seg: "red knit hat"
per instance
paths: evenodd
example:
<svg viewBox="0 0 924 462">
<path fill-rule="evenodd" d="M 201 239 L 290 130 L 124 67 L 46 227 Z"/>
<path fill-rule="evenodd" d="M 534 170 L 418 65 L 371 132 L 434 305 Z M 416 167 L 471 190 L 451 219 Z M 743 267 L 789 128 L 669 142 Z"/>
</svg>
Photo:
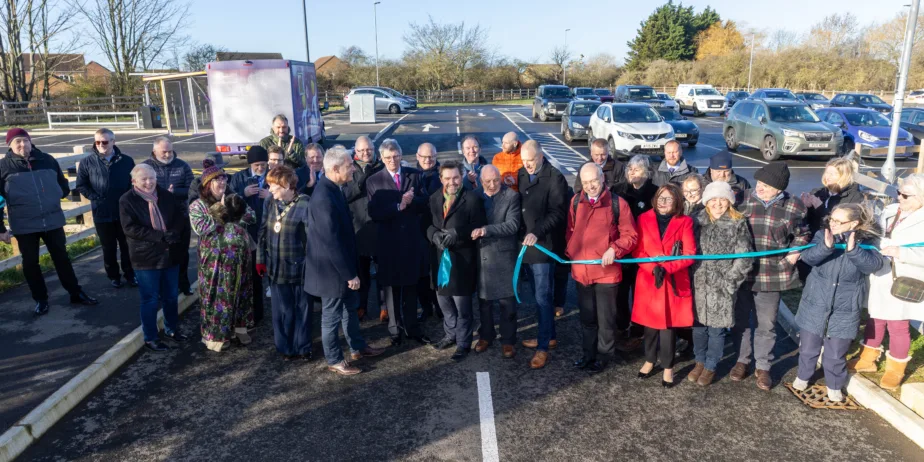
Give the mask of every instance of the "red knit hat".
<svg viewBox="0 0 924 462">
<path fill-rule="evenodd" d="M 9 145 L 14 139 L 19 137 L 23 137 L 27 139 L 31 142 L 31 137 L 25 129 L 21 128 L 13 128 L 7 131 L 6 138 L 6 144 Z"/>
</svg>

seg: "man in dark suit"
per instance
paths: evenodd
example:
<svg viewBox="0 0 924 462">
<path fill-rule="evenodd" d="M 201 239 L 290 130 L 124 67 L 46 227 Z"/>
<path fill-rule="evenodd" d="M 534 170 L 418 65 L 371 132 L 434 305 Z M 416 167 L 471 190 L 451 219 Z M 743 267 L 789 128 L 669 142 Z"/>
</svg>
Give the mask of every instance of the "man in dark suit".
<svg viewBox="0 0 924 462">
<path fill-rule="evenodd" d="M 473 231 L 472 238 L 478 245 L 480 259 L 478 273 L 478 290 L 480 317 L 479 339 L 474 348 L 476 352 L 484 352 L 496 338 L 493 313 L 493 306 L 496 302 L 501 306 L 500 321 L 500 330 L 503 359 L 512 359 L 515 354 L 517 307 L 511 282 L 519 247 L 518 234 L 521 222 L 521 206 L 519 194 L 502 183 L 499 170 L 494 165 L 485 165 L 481 171 L 481 187 L 477 190 L 482 196 L 487 219 L 486 225 Z"/>
<path fill-rule="evenodd" d="M 358 260 L 350 211 L 341 188 L 352 180 L 353 166 L 352 160 L 344 147 L 337 145 L 330 149 L 324 159 L 325 175 L 319 179 L 308 207 L 309 223 L 306 234 L 312 237 L 307 240 L 304 291 L 311 295 L 321 297 L 322 303 L 321 327 L 323 347 L 329 370 L 342 375 L 353 375 L 362 372 L 343 357 L 338 332 L 339 326 L 343 324 L 344 334 L 352 351 L 352 360 L 381 355 L 385 350 L 369 347 L 361 336 L 356 310 L 358 306 L 358 291 L 360 287 L 357 265 Z"/>
<path fill-rule="evenodd" d="M 228 185 L 235 193 L 245 198 L 245 202 L 254 212 L 256 221 L 246 228 L 255 243 L 258 239 L 258 233 L 263 221 L 264 202 L 270 195 L 269 186 L 266 182 L 266 175 L 268 171 L 268 153 L 263 147 L 256 145 L 247 150 L 247 161 L 250 167 L 237 172 L 229 179 Z M 251 280 L 253 284 L 253 300 L 254 322 L 259 324 L 264 316 L 264 293 L 263 279 L 256 271 L 256 251 L 253 250 L 251 260 L 252 264 L 251 273 Z"/>
<path fill-rule="evenodd" d="M 434 345 L 436 349 L 444 349 L 456 344 L 456 349 L 451 359 L 458 362 L 466 357 L 471 348 L 473 328 L 472 295 L 476 290 L 478 250 L 472 238 L 472 231 L 487 224 L 483 203 L 478 193 L 463 189 L 462 169 L 459 163 L 450 160 L 439 167 L 442 190 L 430 196 L 429 203 L 432 222 L 427 231 L 427 237 L 437 248 L 440 255 L 447 249 L 452 263 L 447 284 L 437 288 L 437 299 L 442 312 L 445 335 L 443 339 Z"/>
<path fill-rule="evenodd" d="M 421 194 L 420 173 L 417 169 L 401 166 L 402 151 L 399 144 L 393 139 L 385 139 L 379 147 L 380 156 L 385 168 L 371 175 L 366 181 L 366 188 L 369 199 L 369 216 L 377 225 L 376 259 L 377 263 L 377 282 L 384 286 L 389 318 L 389 330 L 394 345 L 401 344 L 405 336 L 424 344 L 430 344 L 429 339 L 423 335 L 417 319 L 417 284 L 424 268 L 427 244 L 420 230 L 421 215 L 428 212 L 428 198 Z"/>
<path fill-rule="evenodd" d="M 359 275 L 361 282 L 358 316 L 360 320 L 364 319 L 368 307 L 369 291 L 371 287 L 371 265 L 375 255 L 376 235 L 376 226 L 369 216 L 368 211 L 368 205 L 369 201 L 365 183 L 368 177 L 384 168 L 375 155 L 374 146 L 372 142 L 366 135 L 358 137 L 354 145 L 354 171 L 352 181 L 343 188 L 352 216 L 359 260 Z"/>
<path fill-rule="evenodd" d="M 557 346 L 554 322 L 553 298 L 554 260 L 532 246 L 538 243 L 548 250 L 555 250 L 555 242 L 563 239 L 564 234 L 568 189 L 566 180 L 559 170 L 544 161 L 542 149 L 538 142 L 531 140 L 524 143 L 521 149 L 521 157 L 524 167 L 518 171 L 518 188 L 521 196 L 522 222 L 520 233 L 523 237 L 523 244 L 529 246 L 523 259 L 533 283 L 537 305 L 538 331 L 538 338 L 523 341 L 523 346 L 538 349 L 530 363 L 532 369 L 543 369 L 548 359 L 548 350 Z"/>
<path fill-rule="evenodd" d="M 435 314 L 438 318 L 442 320 L 442 313 L 438 306 L 435 289 L 437 268 L 434 264 L 438 265 L 438 256 L 434 246 L 428 244 L 424 264 L 424 270 L 422 276 L 417 285 L 417 295 L 421 310 L 418 320 L 422 322 Z M 425 142 L 419 145 L 416 155 L 417 162 L 416 168 L 421 171 L 419 185 L 420 192 L 424 197 L 428 198 L 443 187 L 439 178 L 440 164 L 437 158 L 437 149 L 433 144 Z M 432 222 L 430 212 L 421 214 L 421 228 L 422 236 L 426 237 L 427 231 Z"/>
</svg>

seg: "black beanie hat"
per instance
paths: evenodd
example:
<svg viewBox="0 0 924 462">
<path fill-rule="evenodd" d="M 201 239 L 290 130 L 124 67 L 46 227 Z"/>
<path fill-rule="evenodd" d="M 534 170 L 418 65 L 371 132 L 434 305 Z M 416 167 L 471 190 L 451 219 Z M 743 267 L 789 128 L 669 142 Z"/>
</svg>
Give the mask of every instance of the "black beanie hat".
<svg viewBox="0 0 924 462">
<path fill-rule="evenodd" d="M 256 145 L 249 148 L 247 152 L 247 158 L 248 164 L 251 164 L 259 162 L 268 162 L 268 153 L 264 147 Z"/>
<path fill-rule="evenodd" d="M 783 191 L 788 187 L 790 179 L 790 172 L 786 163 L 781 161 L 772 162 L 757 170 L 754 175 L 755 180 L 760 181 L 770 186 Z"/>
</svg>

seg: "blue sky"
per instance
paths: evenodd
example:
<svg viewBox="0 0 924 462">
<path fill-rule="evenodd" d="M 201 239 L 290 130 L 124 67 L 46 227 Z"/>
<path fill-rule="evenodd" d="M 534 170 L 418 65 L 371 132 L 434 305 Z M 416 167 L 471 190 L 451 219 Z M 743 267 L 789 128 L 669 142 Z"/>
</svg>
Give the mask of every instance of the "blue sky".
<svg viewBox="0 0 924 462">
<path fill-rule="evenodd" d="M 382 58 L 399 58 L 405 47 L 402 37 L 409 22 L 426 22 L 428 13 L 438 22 L 478 23 L 488 30 L 487 44 L 503 55 L 538 61 L 547 61 L 552 48 L 564 42 L 564 29 L 569 28 L 568 47 L 574 53 L 589 56 L 606 51 L 622 61 L 626 55 L 626 42 L 633 38 L 640 22 L 664 0 L 582 0 L 576 1 L 526 0 L 468 0 L 464 1 L 424 0 L 383 0 L 378 6 L 379 52 Z M 196 42 L 219 45 L 234 51 L 281 52 L 285 58 L 304 60 L 305 54 L 301 0 L 296 0 L 193 0 L 188 35 Z M 892 18 L 909 0 L 775 0 L 771 2 L 748 0 L 683 1 L 699 11 L 709 4 L 723 17 L 751 27 L 769 30 L 784 28 L 801 33 L 808 31 L 812 24 L 831 12 L 850 11 L 858 17 L 863 25 Z M 312 61 L 323 55 L 337 54 L 344 46 L 357 45 L 370 54 L 374 54 L 373 2 L 346 0 L 307 0 L 309 21 L 309 37 Z M 92 60 L 101 56 L 94 50 L 87 50 Z"/>
</svg>

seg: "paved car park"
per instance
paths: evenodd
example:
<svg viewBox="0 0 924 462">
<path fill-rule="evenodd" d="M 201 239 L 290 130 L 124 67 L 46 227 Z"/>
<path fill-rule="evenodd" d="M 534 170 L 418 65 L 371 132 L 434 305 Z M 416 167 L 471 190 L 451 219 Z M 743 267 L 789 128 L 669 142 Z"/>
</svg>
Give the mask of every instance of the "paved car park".
<svg viewBox="0 0 924 462">
<path fill-rule="evenodd" d="M 181 331 L 191 336 L 192 342 L 163 355 L 141 353 L 132 359 L 21 456 L 21 460 L 385 460 L 482 460 L 497 452 L 499 460 L 673 460 L 695 458 L 710 460 L 919 460 L 921 449 L 870 411 L 811 411 L 780 384 L 793 378 L 797 359 L 795 343 L 781 337 L 771 373 L 776 387 L 769 393 L 758 390 L 752 376 L 742 383 L 732 383 L 727 376 L 733 359 L 728 348 L 714 384 L 704 390 L 684 380 L 693 363 L 685 359 L 675 367 L 680 385 L 668 391 L 660 387 L 657 376 L 644 381 L 634 377 L 643 360 L 637 355 L 629 356 L 629 365 L 611 367 L 595 376 L 573 371 L 570 363 L 580 356 L 580 329 L 574 291 L 571 286 L 567 315 L 556 322 L 560 344 L 546 369 L 532 372 L 527 365 L 531 352 L 518 346 L 515 360 L 502 360 L 497 345 L 456 365 L 447 359 L 450 353 L 417 346 L 392 347 L 383 357 L 359 362 L 365 373 L 347 379 L 324 371 L 323 361 L 283 363 L 274 352 L 271 327 L 266 321 L 256 329 L 254 344 L 216 355 L 199 344 L 197 309 L 182 317 Z M 541 142 L 550 161 L 572 177 L 590 156 L 585 142 L 566 144 L 560 134 L 560 122 L 532 120 L 529 106 L 430 107 L 401 115 L 381 115 L 377 124 L 351 125 L 343 114 L 326 116 L 328 144 L 341 143 L 350 148 L 360 134 L 398 140 L 409 163 L 420 142 L 435 143 L 440 161 L 459 158 L 461 136 L 474 133 L 482 143 L 482 154 L 489 159 L 500 150 L 500 139 L 510 130 Z M 701 129 L 699 145 L 684 152 L 689 162 L 703 170 L 711 156 L 724 150 L 720 116 L 690 117 Z M 825 159 L 791 159 L 793 193 L 818 186 Z M 200 160 L 214 145 L 211 135 L 178 136 L 175 147 L 181 158 Z M 70 144 L 88 143 L 93 137 L 36 135 L 36 145 L 51 152 L 70 152 Z M 119 135 L 116 143 L 136 159 L 146 158 L 153 136 Z M 750 180 L 763 162 L 758 151 L 743 149 L 735 155 L 736 171 Z M 536 335 L 534 307 L 527 303 L 519 309 L 519 339 Z M 389 343 L 386 326 L 374 320 L 363 323 L 363 334 L 377 347 Z M 434 320 L 424 326 L 431 338 L 438 338 L 443 328 Z M 318 340 L 319 313 L 315 313 L 315 336 Z M 900 168 L 914 166 L 914 160 L 900 162 Z M 316 342 L 315 358 L 322 357 Z M 525 282 L 520 294 L 529 293 Z"/>
</svg>

